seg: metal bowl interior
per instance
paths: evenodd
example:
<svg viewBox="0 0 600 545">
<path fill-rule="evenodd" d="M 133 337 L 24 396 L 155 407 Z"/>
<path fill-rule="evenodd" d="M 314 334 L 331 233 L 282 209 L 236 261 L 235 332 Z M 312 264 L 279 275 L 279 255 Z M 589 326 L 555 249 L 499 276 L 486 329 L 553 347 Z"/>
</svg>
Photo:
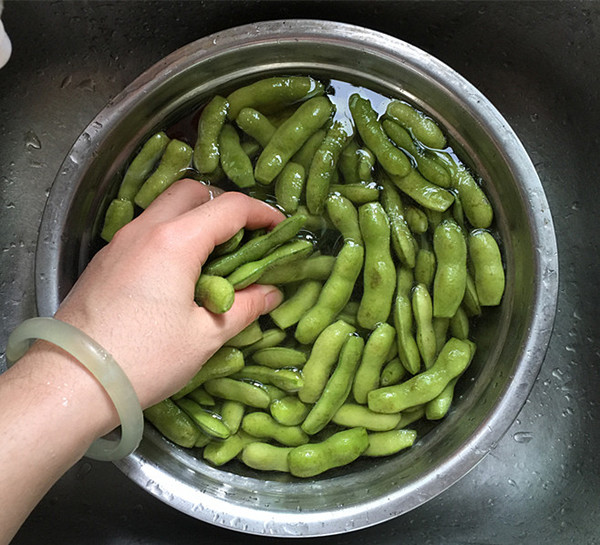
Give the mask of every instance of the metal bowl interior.
<svg viewBox="0 0 600 545">
<path fill-rule="evenodd" d="M 42 222 L 36 257 L 36 290 L 39 315 L 51 315 L 98 247 L 98 232 L 105 208 L 117 189 L 118 177 L 127 159 L 150 133 L 169 126 L 195 110 L 210 97 L 270 74 L 309 74 L 318 78 L 344 80 L 390 96 L 408 99 L 440 122 L 463 159 L 479 174 L 496 212 L 495 228 L 501 237 L 507 272 L 507 289 L 501 306 L 490 311 L 478 322 L 475 334 L 478 350 L 475 360 L 459 386 L 454 407 L 444 421 L 425 430 L 413 448 L 389 459 L 364 459 L 306 482 L 284 475 L 260 474 L 234 464 L 226 469 L 215 468 L 165 440 L 149 425 L 139 450 L 116 465 L 135 482 L 170 505 L 198 519 L 247 533 L 283 536 L 311 536 L 335 534 L 372 525 L 405 513 L 432 498 L 461 478 L 491 450 L 516 417 L 526 399 L 541 366 L 553 323 L 557 297 L 557 250 L 552 220 L 540 180 L 519 140 L 502 116 L 475 88 L 447 66 L 421 50 L 389 36 L 355 26 L 322 21 L 292 20 L 252 24 L 209 36 L 180 49 L 149 69 L 106 106 L 82 133 L 65 160 L 51 190 Z"/>
</svg>

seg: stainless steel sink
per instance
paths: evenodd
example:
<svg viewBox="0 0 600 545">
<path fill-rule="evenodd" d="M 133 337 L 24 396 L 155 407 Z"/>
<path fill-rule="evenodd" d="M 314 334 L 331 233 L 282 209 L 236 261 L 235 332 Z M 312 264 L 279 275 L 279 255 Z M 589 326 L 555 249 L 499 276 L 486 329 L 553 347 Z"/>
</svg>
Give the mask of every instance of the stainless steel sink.
<svg viewBox="0 0 600 545">
<path fill-rule="evenodd" d="M 598 265 L 597 180 L 600 175 L 599 144 L 600 109 L 597 76 L 600 66 L 600 4 L 593 2 L 496 2 L 225 2 L 7 2 L 2 19 L 14 45 L 13 58 L 0 73 L 0 274 L 2 328 L 0 346 L 4 347 L 9 332 L 22 320 L 35 314 L 34 263 L 38 226 L 50 186 L 74 140 L 105 103 L 145 69 L 180 46 L 218 30 L 249 22 L 289 17 L 334 19 L 374 28 L 415 44 L 446 62 L 484 92 L 515 129 L 535 163 L 551 207 L 558 239 L 561 271 L 559 305 L 555 328 L 541 374 L 520 417 L 492 452 L 465 478 L 431 502 L 390 522 L 349 535 L 319 539 L 331 543 L 400 543 L 555 544 L 600 542 L 600 510 L 597 492 L 600 480 L 595 461 L 600 443 L 600 350 L 600 326 L 596 314 L 600 298 L 594 282 Z M 30 517 L 13 543 L 195 543 L 199 541 L 259 543 L 268 539 L 234 533 L 184 516 L 141 490 L 112 465 L 83 460 L 59 481 Z"/>
</svg>

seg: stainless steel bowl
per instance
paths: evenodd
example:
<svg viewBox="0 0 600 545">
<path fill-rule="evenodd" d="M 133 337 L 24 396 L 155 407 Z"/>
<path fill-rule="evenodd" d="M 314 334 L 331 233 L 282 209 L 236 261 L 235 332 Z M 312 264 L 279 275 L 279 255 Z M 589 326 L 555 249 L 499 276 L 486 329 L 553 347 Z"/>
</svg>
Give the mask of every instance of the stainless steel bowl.
<svg viewBox="0 0 600 545">
<path fill-rule="evenodd" d="M 231 29 L 199 40 L 171 54 L 140 76 L 99 113 L 77 140 L 55 179 L 43 218 L 36 257 L 36 286 L 39 315 L 51 315 L 96 249 L 99 226 L 106 206 L 116 191 L 116 176 L 129 156 L 147 135 L 184 117 L 215 93 L 223 93 L 258 77 L 278 73 L 299 73 L 349 81 L 392 96 L 404 97 L 432 115 L 446 128 L 453 145 L 481 176 L 494 208 L 507 268 L 507 290 L 502 304 L 476 326 L 477 356 L 461 384 L 455 406 L 447 418 L 422 436 L 416 445 L 402 455 L 380 460 L 363 460 L 308 481 L 256 473 L 242 467 L 216 469 L 169 443 L 148 425 L 141 447 L 116 465 L 136 483 L 175 508 L 201 520 L 243 532 L 279 536 L 312 536 L 334 534 L 374 525 L 411 510 L 444 491 L 477 464 L 490 451 L 512 423 L 527 398 L 543 360 L 554 319 L 557 297 L 557 251 L 552 220 L 544 192 L 530 159 L 507 122 L 480 92 L 446 65 L 413 46 L 383 34 L 348 24 L 309 20 L 286 20 L 259 23 Z"/>
</svg>

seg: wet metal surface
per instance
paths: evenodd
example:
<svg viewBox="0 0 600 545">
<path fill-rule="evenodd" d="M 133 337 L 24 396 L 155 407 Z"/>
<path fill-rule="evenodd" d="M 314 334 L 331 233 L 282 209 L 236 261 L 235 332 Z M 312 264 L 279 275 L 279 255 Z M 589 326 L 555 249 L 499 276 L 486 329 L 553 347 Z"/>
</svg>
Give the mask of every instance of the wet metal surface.
<svg viewBox="0 0 600 545">
<path fill-rule="evenodd" d="M 212 32 L 244 23 L 288 17 L 333 19 L 365 26 L 399 37 L 437 56 L 477 86 L 509 121 L 528 151 L 540 175 L 553 215 L 559 245 L 560 287 L 558 314 L 548 354 L 532 393 L 516 422 L 497 446 L 471 473 L 436 499 L 400 518 L 353 534 L 319 539 L 329 543 L 533 544 L 600 543 L 599 474 L 595 457 L 600 447 L 600 326 L 596 315 L 600 297 L 595 283 L 598 266 L 597 181 L 600 177 L 599 140 L 600 113 L 598 84 L 600 36 L 600 4 L 593 2 L 180 2 L 7 2 L 2 20 L 13 42 L 13 58 L 0 74 L 0 345 L 4 348 L 9 330 L 35 313 L 33 262 L 39 222 L 52 181 L 74 140 L 106 102 L 149 66 L 177 48 Z M 48 543 L 195 543 L 201 541 L 225 543 L 263 543 L 269 538 L 241 535 L 186 517 L 141 490 L 112 465 L 83 460 L 51 490 L 16 537 L 15 544 Z"/>
</svg>

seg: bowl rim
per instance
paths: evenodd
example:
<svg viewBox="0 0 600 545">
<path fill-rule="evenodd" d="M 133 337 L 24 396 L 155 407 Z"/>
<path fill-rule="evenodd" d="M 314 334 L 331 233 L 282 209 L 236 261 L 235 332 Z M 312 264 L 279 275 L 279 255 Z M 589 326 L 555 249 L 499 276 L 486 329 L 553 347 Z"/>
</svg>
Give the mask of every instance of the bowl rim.
<svg viewBox="0 0 600 545">
<path fill-rule="evenodd" d="M 536 307 L 529 325 L 529 335 L 520 353 L 527 356 L 527 365 L 520 365 L 488 417 L 453 456 L 430 473 L 416 480 L 400 494 L 375 499 L 358 509 L 354 506 L 328 511 L 326 526 L 317 513 L 269 513 L 270 525 L 255 524 L 257 514 L 264 518 L 265 511 L 251 508 L 228 513 L 226 499 L 210 497 L 203 509 L 198 510 L 198 492 L 177 481 L 178 491 L 186 494 L 175 498 L 154 485 L 165 477 L 159 474 L 159 469 L 139 451 L 115 463 L 123 473 L 163 501 L 192 516 L 227 528 L 253 534 L 289 537 L 296 535 L 304 537 L 329 535 L 371 526 L 407 512 L 441 493 L 471 470 L 497 443 L 510 427 L 528 397 L 543 362 L 552 330 L 558 298 L 558 254 L 552 218 L 542 184 L 524 147 L 506 120 L 481 92 L 446 64 L 421 49 L 387 34 L 352 24 L 312 19 L 282 19 L 248 24 L 231 28 L 203 37 L 176 50 L 147 69 L 114 98 L 89 124 L 74 144 L 56 176 L 43 214 L 36 253 L 36 297 L 39 315 L 52 315 L 58 306 L 59 298 L 56 276 L 59 266 L 57 227 L 64 223 L 64 210 L 70 206 L 78 173 L 85 169 L 90 150 L 111 130 L 119 114 L 128 110 L 148 85 L 168 79 L 175 71 L 187 68 L 212 54 L 235 49 L 253 40 L 263 41 L 313 39 L 341 40 L 413 64 L 436 81 L 444 74 L 443 84 L 449 92 L 467 94 L 466 100 L 505 151 L 515 178 L 521 180 L 522 198 L 532 211 L 530 229 L 535 245 L 538 249 L 535 294 Z"/>
</svg>

